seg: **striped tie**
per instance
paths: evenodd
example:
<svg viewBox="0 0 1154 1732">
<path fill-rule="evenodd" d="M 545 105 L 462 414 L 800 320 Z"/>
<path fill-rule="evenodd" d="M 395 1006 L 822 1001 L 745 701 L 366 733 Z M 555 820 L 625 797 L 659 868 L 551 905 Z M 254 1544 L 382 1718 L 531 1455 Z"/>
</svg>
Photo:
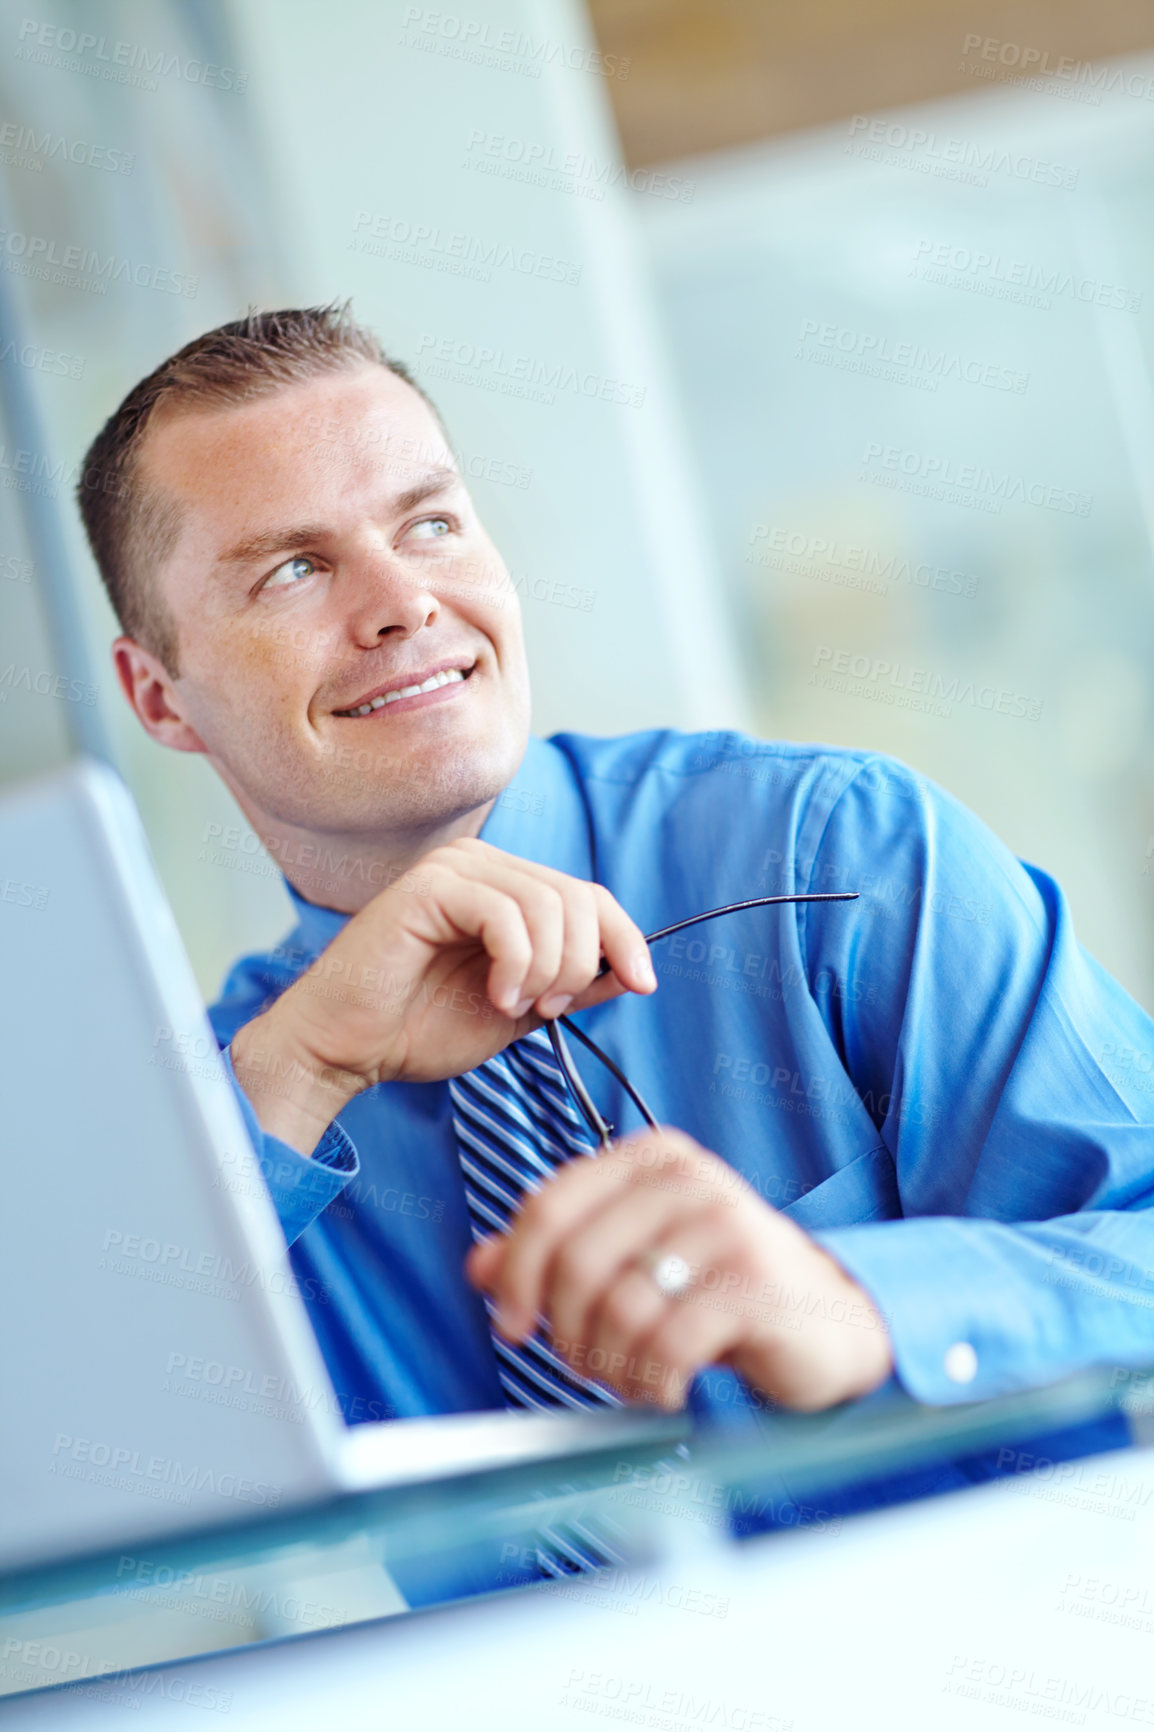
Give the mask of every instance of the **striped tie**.
<svg viewBox="0 0 1154 1732">
<path fill-rule="evenodd" d="M 596 1153 L 571 1097 L 544 1029 L 539 1027 L 466 1075 L 449 1079 L 455 1129 L 473 1235 L 478 1240 L 508 1230 L 526 1195 L 536 1191 L 569 1159 Z M 500 1379 L 508 1406 L 515 1409 L 619 1408 L 623 1400 L 611 1389 L 572 1370 L 554 1349 L 540 1326 L 525 1342 L 514 1345 L 492 1330 Z M 575 1521 L 541 1530 L 537 1556 L 545 1574 L 561 1577 L 625 1562 L 608 1540 L 601 1516 L 596 1530 Z M 494 1303 L 486 1298 L 492 1326 Z"/>
</svg>

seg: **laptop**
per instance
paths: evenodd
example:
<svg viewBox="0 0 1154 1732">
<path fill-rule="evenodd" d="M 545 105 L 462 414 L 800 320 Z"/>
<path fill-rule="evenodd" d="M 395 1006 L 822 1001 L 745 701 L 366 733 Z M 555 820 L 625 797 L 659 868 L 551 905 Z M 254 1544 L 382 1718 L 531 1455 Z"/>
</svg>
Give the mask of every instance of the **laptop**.
<svg viewBox="0 0 1154 1732">
<path fill-rule="evenodd" d="M 284 1239 L 132 798 L 114 769 L 83 755 L 49 776 L 10 787 L 0 797 L 0 1117 L 5 1151 L 0 1233 L 0 1381 L 7 1418 L 0 1441 L 0 1569 L 7 1570 L 360 1491 L 672 1437 L 687 1420 L 643 1411 L 544 1415 L 494 1413 L 347 1425 L 295 1282 Z"/>
</svg>

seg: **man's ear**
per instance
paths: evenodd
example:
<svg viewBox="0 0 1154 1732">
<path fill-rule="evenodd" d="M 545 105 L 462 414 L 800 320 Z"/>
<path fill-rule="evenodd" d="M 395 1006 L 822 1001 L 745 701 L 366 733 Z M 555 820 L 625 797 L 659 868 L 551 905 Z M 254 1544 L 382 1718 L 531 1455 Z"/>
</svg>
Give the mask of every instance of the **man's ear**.
<svg viewBox="0 0 1154 1732">
<path fill-rule="evenodd" d="M 122 690 L 145 731 L 161 745 L 183 752 L 206 753 L 208 748 L 183 716 L 180 702 L 170 677 L 158 658 L 129 636 L 119 636 L 111 646 L 115 668 Z"/>
</svg>

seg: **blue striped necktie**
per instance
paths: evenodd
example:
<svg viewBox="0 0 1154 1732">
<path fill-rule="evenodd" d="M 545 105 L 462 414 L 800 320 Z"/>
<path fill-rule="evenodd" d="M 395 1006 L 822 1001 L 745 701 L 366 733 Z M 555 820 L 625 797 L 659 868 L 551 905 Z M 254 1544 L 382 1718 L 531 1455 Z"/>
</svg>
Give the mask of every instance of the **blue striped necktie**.
<svg viewBox="0 0 1154 1732">
<path fill-rule="evenodd" d="M 472 1230 L 476 1240 L 507 1231 L 527 1195 L 538 1190 L 567 1160 L 596 1153 L 569 1092 L 544 1029 L 539 1027 L 469 1073 L 449 1080 L 455 1128 Z M 533 1409 L 619 1407 L 622 1400 L 609 1388 L 572 1370 L 554 1349 L 540 1327 L 524 1344 L 514 1345 L 492 1331 L 501 1381 L 509 1407 Z"/>
<path fill-rule="evenodd" d="M 537 1190 L 569 1159 L 596 1153 L 569 1092 L 544 1029 L 539 1027 L 467 1074 L 448 1080 L 472 1232 L 476 1241 L 508 1229 L 527 1195 Z M 523 1343 L 511 1344 L 491 1328 L 501 1382 L 508 1407 L 534 1410 L 620 1408 L 623 1400 L 610 1388 L 571 1369 L 556 1351 L 541 1326 Z M 565 1576 L 624 1562 L 610 1540 L 606 1517 L 600 1516 L 595 1527 L 572 1519 L 539 1531 L 538 1560 L 545 1575 Z M 486 1298 L 491 1324 L 495 1306 Z"/>
</svg>

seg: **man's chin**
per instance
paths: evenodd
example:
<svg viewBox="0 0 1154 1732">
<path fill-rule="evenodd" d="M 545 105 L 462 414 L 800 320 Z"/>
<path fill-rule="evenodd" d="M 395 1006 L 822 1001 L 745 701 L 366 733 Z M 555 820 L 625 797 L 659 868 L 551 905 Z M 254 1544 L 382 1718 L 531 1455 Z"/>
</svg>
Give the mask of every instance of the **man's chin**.
<svg viewBox="0 0 1154 1732">
<path fill-rule="evenodd" d="M 209 760 L 258 832 L 294 832 L 299 836 L 361 836 L 379 847 L 393 830 L 411 844 L 414 830 L 434 833 L 494 800 L 513 779 L 524 757 L 530 728 L 505 716 L 493 727 L 472 726 L 450 739 L 386 743 L 387 724 L 365 717 L 337 723 L 340 737 L 262 739 L 248 758 L 234 748 L 226 758 L 210 752 Z"/>
<path fill-rule="evenodd" d="M 474 749 L 439 758 L 419 758 L 385 768 L 377 764 L 373 753 L 369 764 L 348 763 L 328 769 L 312 800 L 304 801 L 309 813 L 298 820 L 303 826 L 379 835 L 392 829 L 408 831 L 450 823 L 494 800 L 514 777 L 518 763 L 478 743 Z"/>
</svg>

